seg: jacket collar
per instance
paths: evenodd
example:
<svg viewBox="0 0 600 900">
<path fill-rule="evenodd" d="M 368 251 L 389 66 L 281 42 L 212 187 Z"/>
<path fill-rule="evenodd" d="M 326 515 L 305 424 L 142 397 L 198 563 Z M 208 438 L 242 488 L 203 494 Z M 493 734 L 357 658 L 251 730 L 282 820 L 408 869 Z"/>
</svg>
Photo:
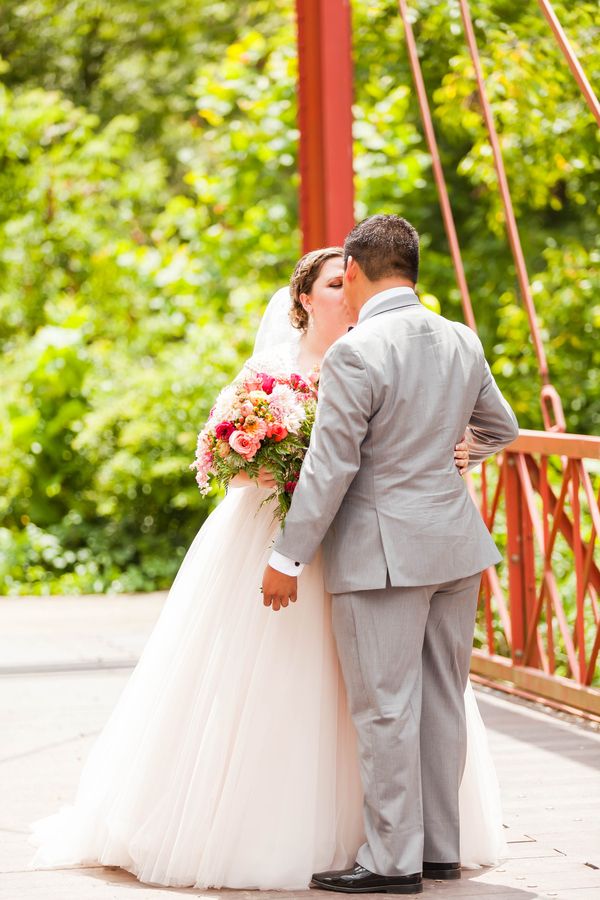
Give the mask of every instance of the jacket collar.
<svg viewBox="0 0 600 900">
<path fill-rule="evenodd" d="M 412 288 L 401 286 L 396 288 L 392 288 L 379 292 L 371 297 L 363 306 L 360 311 L 358 319 L 358 324 L 368 318 L 390 310 L 415 305 L 420 305 L 420 301 Z"/>
</svg>

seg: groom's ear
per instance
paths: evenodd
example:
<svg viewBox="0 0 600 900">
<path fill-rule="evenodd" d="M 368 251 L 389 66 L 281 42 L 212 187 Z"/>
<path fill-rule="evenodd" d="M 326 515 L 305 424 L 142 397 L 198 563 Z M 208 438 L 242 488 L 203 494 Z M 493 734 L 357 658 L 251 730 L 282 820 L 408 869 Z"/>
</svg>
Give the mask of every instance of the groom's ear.
<svg viewBox="0 0 600 900">
<path fill-rule="evenodd" d="M 357 264 L 352 256 L 348 256 L 345 263 L 344 278 L 348 281 L 352 281 L 356 278 L 357 272 Z"/>
</svg>

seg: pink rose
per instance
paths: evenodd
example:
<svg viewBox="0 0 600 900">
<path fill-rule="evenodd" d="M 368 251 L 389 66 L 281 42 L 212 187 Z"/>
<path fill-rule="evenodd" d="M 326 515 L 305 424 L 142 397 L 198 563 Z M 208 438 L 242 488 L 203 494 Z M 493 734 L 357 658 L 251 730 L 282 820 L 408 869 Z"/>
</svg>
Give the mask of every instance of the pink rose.
<svg viewBox="0 0 600 900">
<path fill-rule="evenodd" d="M 231 435 L 229 439 L 229 444 L 234 451 L 248 461 L 252 460 L 260 447 L 260 440 L 253 435 L 250 435 L 240 430 L 235 430 Z"/>
<path fill-rule="evenodd" d="M 284 426 L 277 423 L 269 423 L 267 430 L 267 436 L 274 439 L 276 443 L 283 440 L 288 435 L 288 431 Z"/>
<path fill-rule="evenodd" d="M 260 382 L 260 387 L 265 393 L 269 395 L 271 394 L 276 383 L 276 379 L 273 377 L 265 373 L 258 373 L 257 378 Z"/>
<path fill-rule="evenodd" d="M 216 426 L 215 430 L 215 434 L 217 439 L 223 441 L 228 441 L 231 435 L 235 430 L 235 425 L 230 422 L 222 422 Z"/>
</svg>

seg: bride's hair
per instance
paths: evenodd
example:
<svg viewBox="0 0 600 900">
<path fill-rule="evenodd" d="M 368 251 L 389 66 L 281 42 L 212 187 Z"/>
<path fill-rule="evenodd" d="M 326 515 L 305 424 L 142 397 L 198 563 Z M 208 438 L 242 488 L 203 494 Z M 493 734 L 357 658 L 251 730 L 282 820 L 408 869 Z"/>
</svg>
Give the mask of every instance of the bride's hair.
<svg viewBox="0 0 600 900">
<path fill-rule="evenodd" d="M 308 324 L 308 313 L 304 308 L 299 297 L 303 294 L 309 295 L 315 282 L 318 277 L 325 262 L 332 258 L 343 257 L 343 247 L 329 247 L 312 251 L 306 254 L 297 262 L 290 281 L 291 306 L 290 311 L 290 320 L 293 326 L 302 331 L 306 331 Z"/>
</svg>

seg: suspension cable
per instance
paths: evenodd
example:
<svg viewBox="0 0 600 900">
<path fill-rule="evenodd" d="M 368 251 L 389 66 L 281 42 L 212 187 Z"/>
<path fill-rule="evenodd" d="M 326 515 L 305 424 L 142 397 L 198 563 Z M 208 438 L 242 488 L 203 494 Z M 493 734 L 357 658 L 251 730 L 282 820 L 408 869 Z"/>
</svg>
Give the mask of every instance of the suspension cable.
<svg viewBox="0 0 600 900">
<path fill-rule="evenodd" d="M 414 80 L 428 148 L 431 156 L 434 176 L 436 182 L 441 210 L 452 259 L 461 296 L 461 300 L 466 323 L 477 333 L 477 328 L 466 278 L 460 247 L 435 133 L 413 31 L 409 18 L 406 0 L 399 0 L 399 8 L 403 23 L 409 58 Z"/>
<path fill-rule="evenodd" d="M 467 0 L 459 0 L 465 34 L 475 73 L 481 106 L 491 145 L 505 217 L 509 242 L 515 264 L 520 291 L 529 320 L 530 330 L 543 386 L 540 399 L 545 429 L 553 431 L 566 431 L 562 402 L 556 390 L 550 382 L 549 372 L 535 307 L 530 287 L 525 260 L 518 230 L 498 136 L 486 89 L 481 62 Z"/>
<path fill-rule="evenodd" d="M 543 13 L 548 21 L 555 37 L 582 92 L 591 111 L 600 126 L 600 103 L 598 99 L 560 22 L 549 0 L 538 0 Z"/>
</svg>

